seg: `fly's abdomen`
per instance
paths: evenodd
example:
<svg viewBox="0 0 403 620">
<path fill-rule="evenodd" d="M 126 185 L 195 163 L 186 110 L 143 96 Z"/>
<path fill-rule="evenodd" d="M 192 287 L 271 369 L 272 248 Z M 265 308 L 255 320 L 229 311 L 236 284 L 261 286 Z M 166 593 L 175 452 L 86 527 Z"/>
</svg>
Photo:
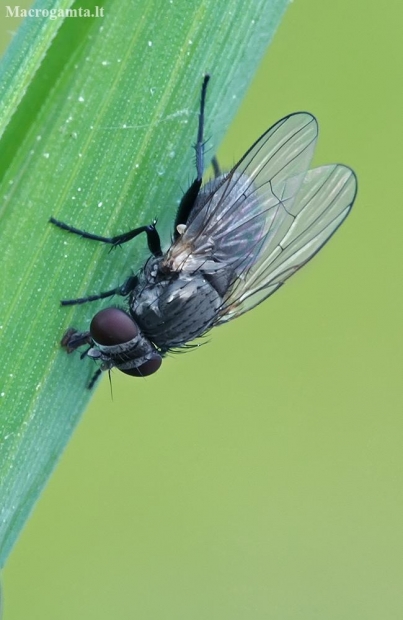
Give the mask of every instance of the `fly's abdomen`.
<svg viewBox="0 0 403 620">
<path fill-rule="evenodd" d="M 130 311 L 145 336 L 163 351 L 173 348 L 182 346 L 186 343 L 203 334 L 212 324 L 222 303 L 222 299 L 215 289 L 203 276 L 203 274 L 168 279 L 143 288 L 138 287 L 131 295 L 130 304 Z"/>
</svg>

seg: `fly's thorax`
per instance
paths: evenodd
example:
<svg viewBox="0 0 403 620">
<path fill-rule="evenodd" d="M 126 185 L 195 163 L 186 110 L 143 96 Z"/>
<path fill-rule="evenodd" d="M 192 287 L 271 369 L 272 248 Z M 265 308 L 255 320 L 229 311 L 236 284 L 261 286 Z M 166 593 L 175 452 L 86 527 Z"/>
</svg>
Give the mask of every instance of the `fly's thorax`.
<svg viewBox="0 0 403 620">
<path fill-rule="evenodd" d="M 179 273 L 168 274 L 162 279 L 155 280 L 150 284 L 139 284 L 130 296 L 130 312 L 144 335 L 163 351 L 176 347 L 182 346 L 187 342 L 205 333 L 212 325 L 216 317 L 222 302 L 222 297 L 201 272 L 195 274 Z"/>
<path fill-rule="evenodd" d="M 231 261 L 220 261 L 215 258 L 214 249 L 214 241 L 210 238 L 205 240 L 203 246 L 196 246 L 191 253 L 189 246 L 184 245 L 179 238 L 170 248 L 161 261 L 159 267 L 160 271 L 170 275 L 179 274 L 193 277 L 201 275 L 212 285 L 222 298 L 227 292 L 234 280 L 235 269 Z"/>
</svg>

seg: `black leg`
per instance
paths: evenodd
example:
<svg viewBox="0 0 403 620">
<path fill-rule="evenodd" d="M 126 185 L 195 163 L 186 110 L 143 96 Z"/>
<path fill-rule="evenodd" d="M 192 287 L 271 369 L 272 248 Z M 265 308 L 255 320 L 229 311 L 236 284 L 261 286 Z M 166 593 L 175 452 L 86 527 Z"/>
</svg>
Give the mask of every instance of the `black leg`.
<svg viewBox="0 0 403 620">
<path fill-rule="evenodd" d="M 90 391 L 91 390 L 98 379 L 101 375 L 102 374 L 102 370 L 100 368 L 96 370 L 91 379 L 87 387 Z"/>
<path fill-rule="evenodd" d="M 211 161 L 215 178 L 217 178 L 221 176 L 222 172 L 217 159 L 216 156 L 214 156 Z"/>
<path fill-rule="evenodd" d="M 207 89 L 208 83 L 210 79 L 210 75 L 206 74 L 203 81 L 201 94 L 200 107 L 198 127 L 197 140 L 195 147 L 196 157 L 196 164 L 197 180 L 202 180 L 204 169 L 204 119 L 206 96 Z"/>
<path fill-rule="evenodd" d="M 68 300 L 62 300 L 60 305 L 65 306 L 78 305 L 89 302 L 95 301 L 109 297 L 115 295 L 126 296 L 134 289 L 138 282 L 137 276 L 130 276 L 123 285 L 110 290 L 102 292 L 98 294 L 85 297 Z"/>
<path fill-rule="evenodd" d="M 201 93 L 199 119 L 198 125 L 197 140 L 195 147 L 196 159 L 196 178 L 185 193 L 181 200 L 177 213 L 174 226 L 174 239 L 178 238 L 179 234 L 177 230 L 177 225 L 186 224 L 191 211 L 194 206 L 201 187 L 204 168 L 204 119 L 206 96 L 207 88 L 210 77 L 207 73 L 203 81 Z"/>
<path fill-rule="evenodd" d="M 93 342 L 90 332 L 79 332 L 73 328 L 69 328 L 65 333 L 60 343 L 62 347 L 66 349 L 67 353 L 71 353 L 79 348 L 84 345 L 91 345 L 80 356 L 81 360 L 86 357 L 90 349 Z M 102 369 L 98 368 L 93 375 L 88 385 L 88 389 L 92 389 L 92 388 L 102 373 Z"/>
<path fill-rule="evenodd" d="M 84 332 L 80 332 L 73 328 L 69 328 L 65 333 L 60 343 L 63 348 L 65 348 L 68 353 L 71 353 L 80 347 L 84 345 L 92 345 L 92 339 L 89 331 Z"/>
<path fill-rule="evenodd" d="M 84 231 L 69 225 L 56 219 L 51 217 L 49 221 L 60 228 L 67 231 L 78 235 L 84 238 L 110 244 L 115 247 L 127 242 L 142 233 L 146 233 L 149 250 L 155 256 L 160 256 L 162 253 L 159 235 L 156 229 L 156 220 L 150 225 L 139 227 L 125 233 L 112 237 L 105 237 Z"/>
<path fill-rule="evenodd" d="M 93 341 L 90 332 L 80 332 L 70 327 L 65 333 L 60 343 L 62 347 L 66 349 L 67 353 L 71 353 L 84 345 L 91 345 L 79 356 L 83 360 L 87 355 L 93 344 Z M 98 368 L 92 376 L 88 385 L 88 389 L 92 389 L 97 380 L 102 373 L 102 369 Z"/>
<path fill-rule="evenodd" d="M 62 300 L 60 305 L 65 306 L 78 305 L 89 302 L 95 301 L 106 298 L 112 296 L 116 294 L 120 294 L 120 287 L 94 295 L 91 295 L 86 297 L 67 300 Z"/>
</svg>

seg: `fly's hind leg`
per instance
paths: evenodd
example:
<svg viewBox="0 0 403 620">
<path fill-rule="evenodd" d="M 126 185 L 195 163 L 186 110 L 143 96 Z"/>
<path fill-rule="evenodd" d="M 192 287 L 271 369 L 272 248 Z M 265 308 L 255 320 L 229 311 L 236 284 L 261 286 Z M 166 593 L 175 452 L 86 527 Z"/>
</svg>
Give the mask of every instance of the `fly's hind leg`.
<svg viewBox="0 0 403 620">
<path fill-rule="evenodd" d="M 185 225 L 194 206 L 201 188 L 204 169 L 204 124 L 205 108 L 207 87 L 210 79 L 210 75 L 206 74 L 203 80 L 200 101 L 200 106 L 197 139 L 195 146 L 196 162 L 196 177 L 195 179 L 183 196 L 179 205 L 174 225 L 174 239 L 178 239 L 179 233 L 177 227 Z"/>
</svg>

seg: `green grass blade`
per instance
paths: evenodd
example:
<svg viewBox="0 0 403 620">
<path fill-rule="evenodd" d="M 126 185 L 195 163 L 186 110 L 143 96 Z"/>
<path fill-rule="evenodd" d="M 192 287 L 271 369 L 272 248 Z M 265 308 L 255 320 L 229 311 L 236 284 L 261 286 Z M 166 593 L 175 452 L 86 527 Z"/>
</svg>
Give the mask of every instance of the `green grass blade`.
<svg viewBox="0 0 403 620">
<path fill-rule="evenodd" d="M 0 136 L 4 130 L 22 99 L 33 79 L 62 23 L 62 20 L 50 19 L 39 14 L 37 18 L 26 19 L 21 26 L 18 35 L 11 43 L 0 66 Z M 52 1 L 38 3 L 38 8 L 45 8 L 50 11 L 69 8 L 72 4 L 72 0 L 50 0 Z M 1 8 L 8 20 L 24 14 L 19 5 L 9 5 Z M 36 10 L 35 5 L 32 10 Z"/>
<path fill-rule="evenodd" d="M 0 154 L 0 235 L 2 258 L 0 317 L 1 350 L 0 405 L 0 561 L 2 565 L 92 394 L 85 387 L 95 367 L 89 361 L 66 355 L 59 347 L 60 337 L 69 325 L 85 328 L 98 306 L 60 308 L 59 300 L 113 288 L 139 266 L 147 253 L 144 238 L 110 253 L 101 245 L 80 239 L 48 224 L 50 215 L 98 234 L 116 234 L 157 218 L 165 246 L 169 241 L 171 223 L 182 192 L 194 174 L 192 145 L 195 140 L 201 78 L 206 71 L 213 74 L 208 94 L 206 128 L 210 153 L 214 153 L 236 111 L 287 4 L 286 0 L 191 0 L 109 0 L 102 3 L 98 1 L 87 4 L 93 11 L 96 3 L 104 9 L 104 17 L 72 18 L 39 24 L 24 23 L 0 67 L 1 74 L 8 76 L 3 88 L 1 117 L 7 128 L 2 136 Z M 29 47 L 25 65 L 20 54 L 28 39 Z M 9 69 L 20 64 L 22 69 L 12 77 Z M 35 7 L 50 7 L 49 3 L 37 2 Z M 53 2 L 53 7 L 69 4 Z"/>
</svg>

